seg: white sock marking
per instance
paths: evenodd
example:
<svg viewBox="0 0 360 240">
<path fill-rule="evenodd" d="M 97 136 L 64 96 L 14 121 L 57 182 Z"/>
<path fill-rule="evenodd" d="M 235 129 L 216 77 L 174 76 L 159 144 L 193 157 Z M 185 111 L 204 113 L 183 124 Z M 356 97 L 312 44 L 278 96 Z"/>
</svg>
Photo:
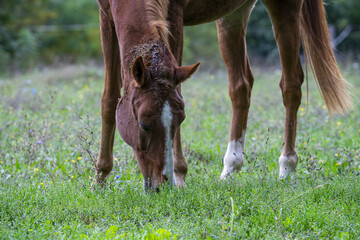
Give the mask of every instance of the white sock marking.
<svg viewBox="0 0 360 240">
<path fill-rule="evenodd" d="M 224 166 L 223 170 L 221 174 L 221 179 L 225 179 L 227 176 L 232 175 L 235 171 L 239 171 L 241 168 L 243 164 L 243 154 L 245 143 L 245 137 L 246 131 L 243 131 L 242 136 L 240 139 L 229 141 L 228 146 L 224 159 Z"/>
<path fill-rule="evenodd" d="M 161 119 L 165 130 L 165 142 L 164 163 L 163 174 L 167 177 L 169 181 L 172 185 L 176 185 L 176 182 L 174 174 L 174 168 L 173 147 L 173 142 L 171 138 L 171 134 L 172 114 L 171 108 L 168 102 L 169 101 L 165 101 L 162 111 Z"/>
<path fill-rule="evenodd" d="M 280 158 L 279 159 L 280 170 L 279 173 L 279 179 L 283 179 L 287 177 L 291 172 L 295 172 L 296 171 L 296 167 L 298 162 L 298 158 L 297 154 L 293 155 L 285 156 L 281 154 Z"/>
</svg>

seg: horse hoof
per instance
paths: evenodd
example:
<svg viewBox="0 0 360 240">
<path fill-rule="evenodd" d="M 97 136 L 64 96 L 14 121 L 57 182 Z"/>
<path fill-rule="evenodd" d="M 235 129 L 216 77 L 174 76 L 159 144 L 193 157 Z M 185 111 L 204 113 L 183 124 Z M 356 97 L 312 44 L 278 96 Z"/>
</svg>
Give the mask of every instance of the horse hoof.
<svg viewBox="0 0 360 240">
<path fill-rule="evenodd" d="M 289 174 L 294 172 L 296 171 L 296 167 L 298 162 L 298 157 L 296 153 L 295 155 L 291 155 L 287 156 L 281 155 L 279 159 L 280 170 L 279 173 L 279 179 L 285 179 Z"/>
<path fill-rule="evenodd" d="M 226 164 L 226 161 L 225 163 L 224 168 L 219 179 L 224 180 L 234 175 L 234 172 L 237 172 L 241 170 L 243 164 L 243 160 L 239 158 L 235 160 L 237 161 L 232 161 L 231 164 Z"/>
</svg>

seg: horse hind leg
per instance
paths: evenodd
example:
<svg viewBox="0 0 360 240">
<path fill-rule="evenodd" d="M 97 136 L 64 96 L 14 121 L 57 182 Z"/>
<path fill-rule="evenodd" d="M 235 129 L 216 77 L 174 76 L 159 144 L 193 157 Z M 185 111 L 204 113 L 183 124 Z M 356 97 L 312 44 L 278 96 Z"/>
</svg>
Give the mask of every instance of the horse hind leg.
<svg viewBox="0 0 360 240">
<path fill-rule="evenodd" d="M 109 174 L 113 167 L 113 149 L 115 129 L 115 115 L 117 103 L 120 96 L 121 83 L 120 64 L 120 55 L 117 38 L 114 27 L 111 23 L 111 20 L 100 10 L 100 21 L 101 37 L 105 67 L 105 80 L 104 89 L 101 101 L 101 107 L 102 125 L 101 136 L 100 149 L 96 164 L 96 179 L 95 184 L 103 184 L 107 175 Z"/>
<path fill-rule="evenodd" d="M 233 13 L 221 19 L 216 22 L 217 26 L 219 44 L 221 52 L 223 58 L 228 72 L 229 88 L 229 94 L 232 104 L 232 117 L 230 133 L 230 138 L 223 162 L 224 166 L 223 170 L 221 174 L 221 179 L 224 179 L 235 172 L 240 170 L 243 164 L 245 141 L 248 113 L 250 105 L 250 101 L 251 91 L 254 80 L 247 55 L 246 46 L 246 37 L 245 39 L 246 28 L 249 16 L 255 1 L 249 1 L 248 3 Z"/>
<path fill-rule="evenodd" d="M 279 51 L 282 68 L 282 75 L 280 83 L 280 87 L 282 91 L 283 102 L 286 112 L 283 150 L 279 160 L 280 169 L 279 174 L 279 179 L 284 178 L 290 173 L 295 171 L 298 161 L 298 157 L 295 146 L 297 121 L 297 114 L 301 101 L 301 86 L 303 82 L 304 76 L 301 65 L 299 53 L 300 47 L 300 12 L 302 4 L 302 1 L 277 1 L 265 0 L 263 2 L 268 10 L 273 26 L 273 28 Z"/>
</svg>

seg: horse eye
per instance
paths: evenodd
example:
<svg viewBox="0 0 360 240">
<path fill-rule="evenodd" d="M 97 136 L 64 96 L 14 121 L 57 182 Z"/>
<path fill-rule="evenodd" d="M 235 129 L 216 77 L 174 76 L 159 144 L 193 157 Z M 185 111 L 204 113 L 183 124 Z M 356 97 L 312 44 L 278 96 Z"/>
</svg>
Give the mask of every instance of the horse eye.
<svg viewBox="0 0 360 240">
<path fill-rule="evenodd" d="M 145 124 L 141 122 L 139 122 L 139 127 L 142 131 L 149 132 L 151 130 L 150 126 Z"/>
</svg>

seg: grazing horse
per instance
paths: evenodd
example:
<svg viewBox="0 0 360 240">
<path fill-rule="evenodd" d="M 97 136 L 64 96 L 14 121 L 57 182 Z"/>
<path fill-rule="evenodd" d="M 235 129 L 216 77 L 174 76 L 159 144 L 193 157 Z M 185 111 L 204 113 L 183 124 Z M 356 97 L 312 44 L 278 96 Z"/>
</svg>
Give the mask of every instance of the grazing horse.
<svg viewBox="0 0 360 240">
<path fill-rule="evenodd" d="M 228 72 L 230 98 L 232 103 L 232 117 L 229 142 L 224 159 L 224 167 L 220 178 L 225 178 L 240 170 L 243 164 L 246 130 L 251 91 L 254 80 L 247 55 L 245 36 L 248 19 L 257 0 L 99 0 L 101 39 L 105 65 L 105 84 L 101 104 L 102 125 L 100 150 L 96 164 L 97 183 L 103 183 L 113 166 L 113 144 L 116 125 L 123 140 L 132 147 L 144 179 L 145 189 L 156 188 L 167 180 L 173 185 L 180 186 L 184 184 L 187 171 L 187 165 L 181 148 L 180 125 L 185 118 L 184 105 L 179 85 L 188 78 L 198 69 L 199 63 L 182 67 L 183 25 L 194 25 L 216 20 L 220 50 Z M 301 86 L 304 78 L 299 53 L 301 39 L 315 77 L 318 86 L 330 113 L 344 112 L 351 108 L 351 100 L 336 63 L 329 39 L 324 9 L 322 0 L 262 0 L 269 13 L 278 47 L 282 66 L 282 75 L 280 83 L 286 113 L 283 150 L 279 158 L 280 170 L 279 177 L 283 177 L 295 170 L 298 160 L 295 145 L 297 113 L 301 100 Z"/>
</svg>

